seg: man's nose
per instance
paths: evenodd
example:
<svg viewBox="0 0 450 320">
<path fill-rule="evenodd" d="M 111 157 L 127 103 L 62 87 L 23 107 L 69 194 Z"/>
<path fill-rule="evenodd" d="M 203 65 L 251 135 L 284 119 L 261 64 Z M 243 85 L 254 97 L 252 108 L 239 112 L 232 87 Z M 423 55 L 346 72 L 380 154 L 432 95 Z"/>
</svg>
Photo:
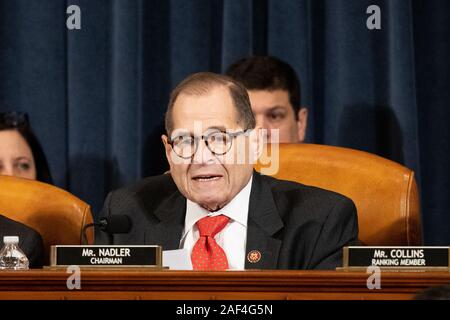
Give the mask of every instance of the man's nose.
<svg viewBox="0 0 450 320">
<path fill-rule="evenodd" d="M 256 126 L 258 126 L 262 128 L 263 133 L 268 140 L 269 140 L 271 135 L 270 132 L 271 129 L 269 123 L 266 118 L 265 115 L 256 115 L 255 118 L 256 122 Z"/>
<path fill-rule="evenodd" d="M 0 175 L 12 176 L 14 175 L 14 171 L 12 166 L 7 164 L 4 164 L 0 169 Z"/>
<path fill-rule="evenodd" d="M 201 138 L 198 143 L 198 147 L 193 157 L 193 163 L 200 164 L 205 164 L 210 163 L 215 161 L 215 157 L 213 153 L 211 152 L 207 146 L 205 141 Z"/>
</svg>

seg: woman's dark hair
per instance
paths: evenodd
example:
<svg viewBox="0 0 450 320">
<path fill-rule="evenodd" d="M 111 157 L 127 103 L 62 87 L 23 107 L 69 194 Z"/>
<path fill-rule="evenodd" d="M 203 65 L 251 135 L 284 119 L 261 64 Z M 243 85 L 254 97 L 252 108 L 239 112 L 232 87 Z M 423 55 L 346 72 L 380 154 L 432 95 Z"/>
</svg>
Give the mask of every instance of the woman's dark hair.
<svg viewBox="0 0 450 320">
<path fill-rule="evenodd" d="M 28 117 L 27 113 L 10 111 L 11 112 L 0 112 L 0 131 L 5 130 L 16 130 L 24 139 L 27 143 L 31 150 L 34 159 L 36 170 L 36 179 L 39 181 L 51 184 L 53 184 L 53 182 L 47 161 L 43 150 L 38 140 L 32 131 Z"/>
</svg>

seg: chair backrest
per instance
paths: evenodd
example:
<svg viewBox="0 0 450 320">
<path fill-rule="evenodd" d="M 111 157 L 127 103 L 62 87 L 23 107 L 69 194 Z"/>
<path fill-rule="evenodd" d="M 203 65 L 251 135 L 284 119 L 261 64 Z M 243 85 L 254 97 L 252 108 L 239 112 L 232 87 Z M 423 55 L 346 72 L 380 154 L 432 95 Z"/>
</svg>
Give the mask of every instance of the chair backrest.
<svg viewBox="0 0 450 320">
<path fill-rule="evenodd" d="M 89 205 L 82 201 L 78 198 L 64 190 L 48 184 L 36 181 L 7 176 L 0 176 L 0 214 L 24 224 L 34 229 L 41 234 L 44 244 L 45 255 L 44 260 L 44 264 L 48 265 L 49 261 L 50 245 L 75 245 L 82 244 L 82 232 L 83 226 L 93 221 Z M 87 240 L 89 244 L 93 243 L 93 230 L 87 231 Z"/>
<path fill-rule="evenodd" d="M 340 193 L 352 199 L 357 207 L 359 223 L 359 238 L 365 245 L 421 245 L 420 209 L 417 186 L 413 171 L 397 163 L 373 154 L 346 148 L 311 144 L 279 144 L 279 162 L 274 162 L 276 157 L 271 157 L 272 165 L 279 166 L 278 171 L 268 174 L 280 179 L 289 180 L 330 190 Z M 258 163 L 255 167 L 257 171 L 264 173 L 264 168 L 269 166 Z M 261 162 L 266 165 L 269 158 L 262 158 Z M 269 150 L 275 146 L 267 146 Z"/>
</svg>

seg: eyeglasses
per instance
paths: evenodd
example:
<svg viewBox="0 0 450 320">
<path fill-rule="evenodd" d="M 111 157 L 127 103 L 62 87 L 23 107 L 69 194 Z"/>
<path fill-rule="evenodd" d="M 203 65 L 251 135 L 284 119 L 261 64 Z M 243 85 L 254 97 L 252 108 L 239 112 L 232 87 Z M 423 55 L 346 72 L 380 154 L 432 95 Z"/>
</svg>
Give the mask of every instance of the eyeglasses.
<svg viewBox="0 0 450 320">
<path fill-rule="evenodd" d="M 215 155 L 224 155 L 231 149 L 233 140 L 236 137 L 243 134 L 247 134 L 248 130 L 231 133 L 232 132 L 225 132 L 216 130 L 218 131 L 212 131 L 206 134 L 199 137 L 195 137 L 191 135 L 180 135 L 173 138 L 169 139 L 168 143 L 172 146 L 173 151 L 180 157 L 186 159 L 192 158 L 196 152 L 199 144 L 199 140 L 203 140 L 210 151 Z"/>
<path fill-rule="evenodd" d="M 28 114 L 24 112 L 9 111 L 7 112 L 0 112 L 0 125 L 2 125 L 8 128 L 15 128 L 24 126 L 28 126 L 29 124 Z"/>
</svg>

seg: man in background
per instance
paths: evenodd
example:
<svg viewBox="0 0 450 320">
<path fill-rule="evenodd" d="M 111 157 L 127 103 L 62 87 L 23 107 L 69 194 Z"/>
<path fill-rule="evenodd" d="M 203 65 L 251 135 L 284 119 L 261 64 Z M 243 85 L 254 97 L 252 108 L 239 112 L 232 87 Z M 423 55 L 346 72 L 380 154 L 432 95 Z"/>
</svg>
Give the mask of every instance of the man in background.
<svg viewBox="0 0 450 320">
<path fill-rule="evenodd" d="M 241 59 L 229 66 L 225 74 L 243 84 L 248 91 L 250 97 L 251 107 L 256 119 L 256 125 L 261 127 L 267 131 L 268 141 L 284 143 L 295 143 L 304 142 L 307 125 L 307 121 L 308 113 L 306 108 L 301 106 L 301 93 L 300 82 L 294 69 L 288 64 L 274 57 L 266 56 L 254 56 Z M 274 141 L 271 133 L 271 129 L 279 129 L 279 141 Z"/>
</svg>

